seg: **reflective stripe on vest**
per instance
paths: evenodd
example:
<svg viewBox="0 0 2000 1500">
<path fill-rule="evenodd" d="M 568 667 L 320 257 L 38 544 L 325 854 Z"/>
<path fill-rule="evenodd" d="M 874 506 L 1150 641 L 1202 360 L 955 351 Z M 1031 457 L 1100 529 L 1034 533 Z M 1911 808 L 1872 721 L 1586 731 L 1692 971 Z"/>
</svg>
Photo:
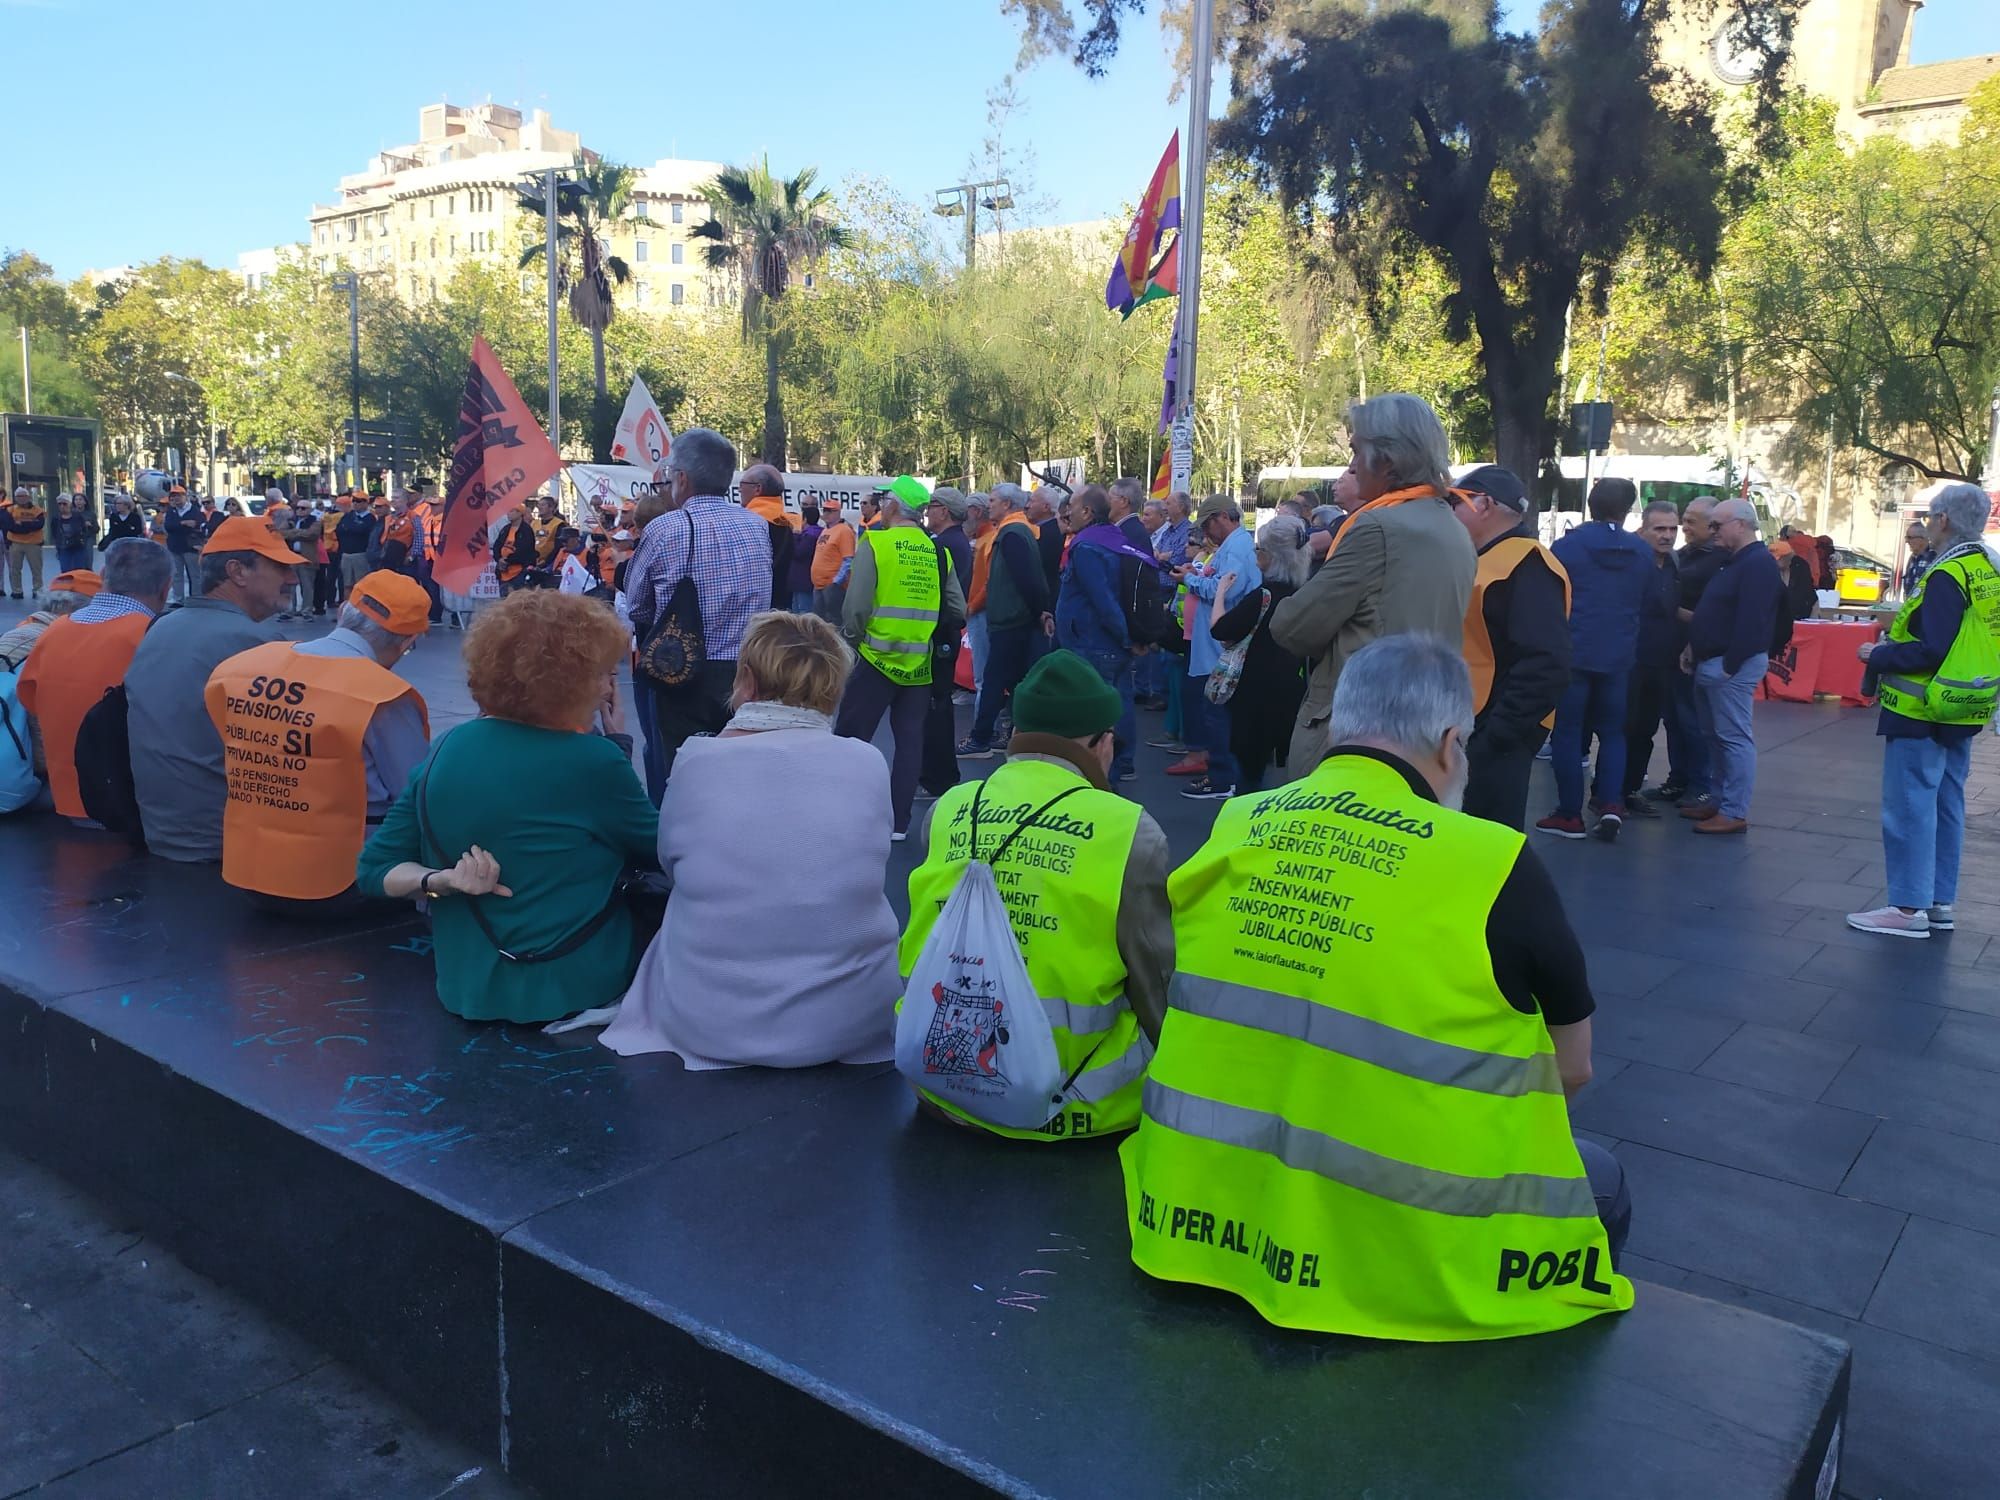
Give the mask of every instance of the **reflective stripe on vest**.
<svg viewBox="0 0 2000 1500">
<path fill-rule="evenodd" d="M 1226 802 L 1205 845 L 1169 878 L 1179 972 L 1144 1088 L 1141 1125 L 1120 1149 L 1134 1262 L 1150 1275 L 1233 1291 L 1279 1326 L 1382 1338 L 1448 1340 L 1509 1336 L 1564 1327 L 1632 1304 L 1631 1284 L 1611 1272 L 1608 1243 L 1571 1130 L 1549 1030 L 1539 1014 L 1515 1009 L 1495 981 L 1485 922 L 1525 843 L 1520 832 L 1437 806 L 1381 758 L 1339 748 L 1300 782 Z"/>
<path fill-rule="evenodd" d="M 1566 570 L 1548 549 L 1530 537 L 1506 537 L 1479 554 L 1474 584 L 1463 629 L 1463 653 L 1471 674 L 1475 714 L 1484 712 L 1490 699 L 1496 667 L 1494 650 L 1482 608 L 1488 588 L 1509 578 L 1528 557 L 1537 555 L 1563 585 L 1565 618 L 1570 610 L 1572 590 Z M 1544 728 L 1553 725 L 1554 709 L 1542 721 Z"/>
<path fill-rule="evenodd" d="M 238 654 L 218 664 L 205 686 L 205 704 L 223 742 L 227 792 L 223 818 L 223 878 L 232 886 L 282 898 L 314 901 L 336 895 L 354 883 L 356 862 L 366 838 L 367 784 L 364 738 L 376 709 L 409 695 L 428 725 L 426 706 L 412 686 L 372 660 L 309 655 L 280 640 Z"/>
<path fill-rule="evenodd" d="M 866 532 L 863 539 L 875 563 L 875 597 L 868 614 L 859 648 L 861 656 L 893 682 L 904 686 L 928 684 L 931 679 L 931 642 L 939 617 L 942 593 L 939 554 L 929 535 L 915 526 L 899 525 Z"/>
<path fill-rule="evenodd" d="M 1899 643 L 1916 639 L 1912 622 L 1935 578 L 1948 575 L 1965 594 L 1966 608 L 1950 650 L 1934 674 L 1885 674 L 1877 681 L 1880 705 L 1901 716 L 1925 723 L 1972 726 L 1989 721 L 2000 706 L 2000 580 L 1982 547 L 1970 546 L 1946 555 L 1926 570 L 1915 594 L 1905 602 L 1890 626 L 1888 640 Z"/>
<path fill-rule="evenodd" d="M 1309 1172 L 1371 1196 L 1430 1212 L 1462 1217 L 1520 1214 L 1549 1218 L 1595 1217 L 1595 1200 L 1586 1178 L 1517 1174 L 1486 1178 L 1431 1170 L 1353 1146 L 1325 1134 L 1292 1124 L 1280 1115 L 1251 1110 L 1175 1090 L 1154 1079 L 1144 1085 L 1145 1119 L 1186 1135 L 1269 1155 L 1292 1169 Z"/>
<path fill-rule="evenodd" d="M 1169 1001 L 1174 1009 L 1297 1040 L 1314 1047 L 1337 1052 L 1415 1079 L 1507 1097 L 1536 1092 L 1561 1095 L 1563 1088 L 1553 1052 L 1522 1057 L 1483 1052 L 1420 1036 L 1323 1003 L 1186 974 L 1175 974 Z"/>
<path fill-rule="evenodd" d="M 1016 840 L 993 868 L 1031 981 L 1041 999 L 1069 1085 L 1048 1124 L 1036 1131 L 997 1127 L 975 1119 L 928 1091 L 925 1099 L 962 1122 L 1014 1138 L 1043 1141 L 1129 1129 L 1140 1117 L 1140 1082 L 1153 1052 L 1125 997 L 1126 973 L 1117 945 L 1117 923 L 1125 872 L 1141 813 L 1136 803 L 1088 786 L 1067 797 Z M 931 818 L 925 861 L 910 875 L 910 920 L 899 945 L 900 970 L 906 977 L 971 854 L 971 811 L 975 791 L 980 796 L 979 853 L 989 861 L 1008 832 L 1059 794 L 1083 783 L 1079 771 L 1038 759 L 1016 757 L 980 783 L 963 783 L 940 798 Z"/>
</svg>

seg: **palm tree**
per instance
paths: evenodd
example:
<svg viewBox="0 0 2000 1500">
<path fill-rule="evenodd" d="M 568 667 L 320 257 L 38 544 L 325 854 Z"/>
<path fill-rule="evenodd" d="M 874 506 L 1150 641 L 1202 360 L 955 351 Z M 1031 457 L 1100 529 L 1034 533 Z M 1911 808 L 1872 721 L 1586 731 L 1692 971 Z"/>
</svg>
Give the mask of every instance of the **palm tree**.
<svg viewBox="0 0 2000 1500">
<path fill-rule="evenodd" d="M 691 237 L 709 242 L 701 248 L 706 265 L 713 270 L 736 270 L 741 280 L 742 335 L 746 344 L 761 337 L 765 346 L 766 396 L 761 460 L 782 468 L 786 460 L 786 430 L 778 378 L 783 331 L 776 321 L 776 305 L 787 292 L 795 269 L 811 265 L 826 251 L 850 245 L 853 238 L 832 219 L 833 194 L 816 186 L 816 168 L 806 168 L 787 181 L 772 177 L 767 161 L 748 167 L 729 167 L 701 189 L 711 216 L 692 230 Z"/>
<path fill-rule="evenodd" d="M 604 334 L 615 315 L 612 287 L 630 282 L 630 268 L 621 258 L 607 253 L 608 233 L 625 211 L 638 175 L 635 168 L 577 153 L 569 177 L 557 183 L 558 288 L 566 291 L 571 318 L 590 332 L 593 346 L 596 399 L 601 407 L 608 399 Z M 547 210 L 542 186 L 535 184 L 516 189 L 521 210 L 542 223 Z M 546 241 L 527 245 L 518 264 L 526 269 L 546 253 Z"/>
</svg>

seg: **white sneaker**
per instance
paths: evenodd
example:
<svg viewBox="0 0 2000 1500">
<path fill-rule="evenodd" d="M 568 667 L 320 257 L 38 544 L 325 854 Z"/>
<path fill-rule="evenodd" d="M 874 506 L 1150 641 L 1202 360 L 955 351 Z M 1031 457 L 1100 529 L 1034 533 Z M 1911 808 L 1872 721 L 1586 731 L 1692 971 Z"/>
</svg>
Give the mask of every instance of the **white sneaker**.
<svg viewBox="0 0 2000 1500">
<path fill-rule="evenodd" d="M 1955 916 L 1953 903 L 1942 903 L 1931 906 L 1928 910 L 1929 927 L 1931 931 L 1952 931 L 1955 927 Z"/>
<path fill-rule="evenodd" d="M 892 843 L 899 843 L 907 841 L 908 836 L 907 831 L 892 831 L 891 838 Z"/>
<path fill-rule="evenodd" d="M 1861 931 L 1908 938 L 1927 939 L 1930 934 L 1930 917 L 1924 910 L 1908 914 L 1896 906 L 1891 905 L 1878 909 L 1848 915 L 1846 919 L 1848 927 Z"/>
</svg>

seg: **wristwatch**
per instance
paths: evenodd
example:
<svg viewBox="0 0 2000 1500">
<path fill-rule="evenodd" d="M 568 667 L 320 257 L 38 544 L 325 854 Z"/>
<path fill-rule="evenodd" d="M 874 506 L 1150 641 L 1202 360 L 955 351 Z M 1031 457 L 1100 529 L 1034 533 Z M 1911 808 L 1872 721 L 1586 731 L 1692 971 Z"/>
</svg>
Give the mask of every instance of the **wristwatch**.
<svg viewBox="0 0 2000 1500">
<path fill-rule="evenodd" d="M 420 882 L 420 893 L 428 899 L 440 899 L 441 895 L 450 893 L 434 892 L 430 886 L 430 882 L 433 877 L 446 872 L 439 870 L 429 870 Z"/>
</svg>

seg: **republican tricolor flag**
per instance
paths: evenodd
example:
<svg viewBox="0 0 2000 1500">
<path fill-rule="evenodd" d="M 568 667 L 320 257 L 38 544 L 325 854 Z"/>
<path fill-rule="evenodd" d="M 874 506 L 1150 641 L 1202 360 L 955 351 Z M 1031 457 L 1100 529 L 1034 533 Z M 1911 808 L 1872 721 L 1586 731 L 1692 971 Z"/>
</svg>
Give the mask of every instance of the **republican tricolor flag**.
<svg viewBox="0 0 2000 1500">
<path fill-rule="evenodd" d="M 1123 243 L 1106 288 L 1106 305 L 1127 318 L 1139 305 L 1178 293 L 1178 231 L 1182 222 L 1177 130 L 1156 168 Z"/>
</svg>

